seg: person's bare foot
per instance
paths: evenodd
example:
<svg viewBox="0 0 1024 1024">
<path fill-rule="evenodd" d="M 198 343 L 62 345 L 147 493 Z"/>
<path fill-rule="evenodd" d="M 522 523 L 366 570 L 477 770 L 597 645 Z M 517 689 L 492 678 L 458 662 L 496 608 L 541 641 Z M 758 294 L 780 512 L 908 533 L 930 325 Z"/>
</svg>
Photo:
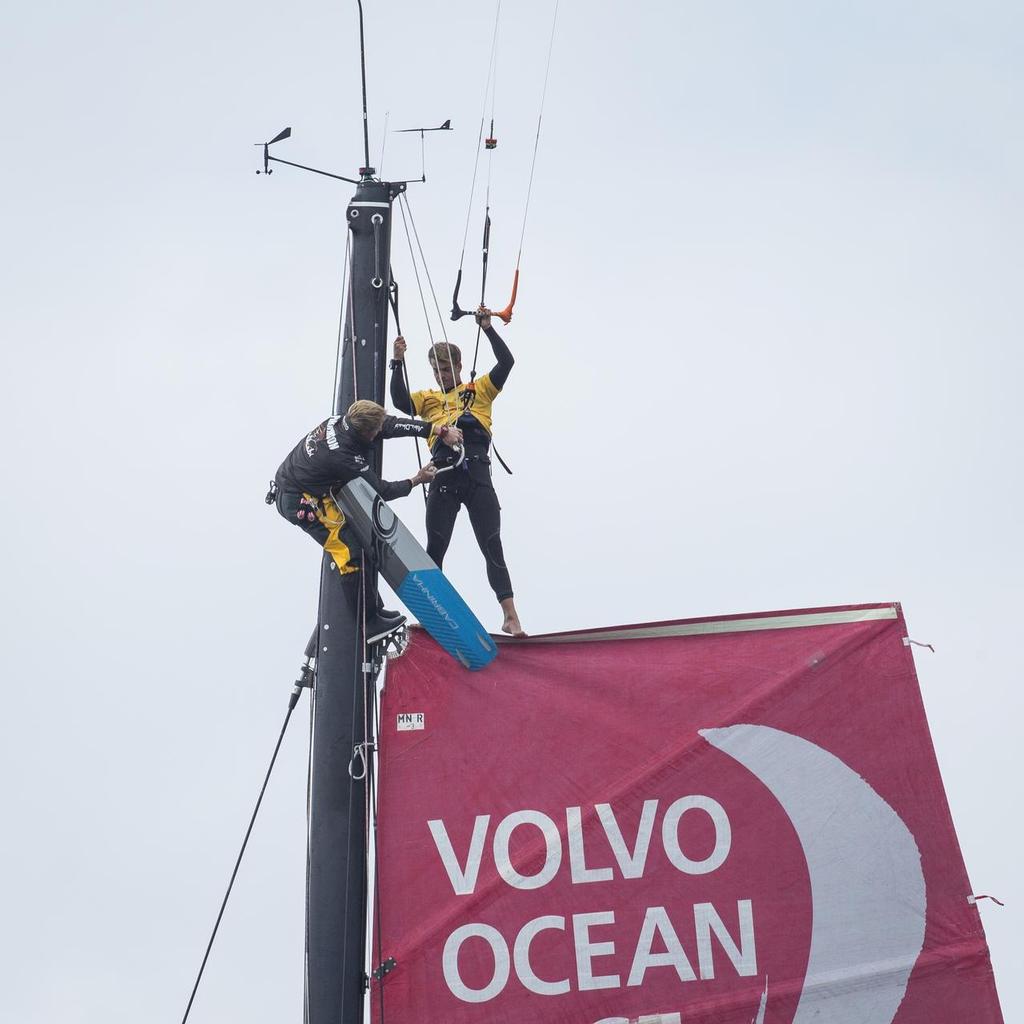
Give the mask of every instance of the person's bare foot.
<svg viewBox="0 0 1024 1024">
<path fill-rule="evenodd" d="M 503 632 L 517 638 L 523 638 L 527 636 L 516 616 L 506 616 L 504 620 L 501 628 Z"/>
<path fill-rule="evenodd" d="M 504 613 L 504 620 L 501 628 L 503 632 L 517 638 L 523 638 L 527 635 L 523 629 L 516 611 L 513 598 L 509 597 L 501 601 L 500 604 Z"/>
</svg>

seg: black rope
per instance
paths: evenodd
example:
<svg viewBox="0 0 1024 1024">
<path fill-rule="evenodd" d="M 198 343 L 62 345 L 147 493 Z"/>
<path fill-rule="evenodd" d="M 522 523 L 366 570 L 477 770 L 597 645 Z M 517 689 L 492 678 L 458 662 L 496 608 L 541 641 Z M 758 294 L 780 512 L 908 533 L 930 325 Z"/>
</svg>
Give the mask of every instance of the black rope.
<svg viewBox="0 0 1024 1024">
<path fill-rule="evenodd" d="M 315 630 L 307 649 L 306 661 L 300 679 L 296 681 L 290 694 L 287 711 L 262 785 L 253 811 L 211 934 L 182 1019 L 182 1024 L 186 1024 L 206 966 L 251 834 L 293 711 L 297 704 L 302 688 L 310 685 L 311 679 L 310 655 L 315 656 L 317 633 Z"/>
<path fill-rule="evenodd" d="M 480 306 L 485 307 L 485 295 L 487 279 L 491 221 L 489 214 L 489 203 L 486 209 L 482 245 L 482 269 Z M 473 362 L 470 377 L 470 384 L 475 381 L 478 357 L 480 337 L 482 330 L 479 315 L 477 321 L 477 328 Z"/>
</svg>

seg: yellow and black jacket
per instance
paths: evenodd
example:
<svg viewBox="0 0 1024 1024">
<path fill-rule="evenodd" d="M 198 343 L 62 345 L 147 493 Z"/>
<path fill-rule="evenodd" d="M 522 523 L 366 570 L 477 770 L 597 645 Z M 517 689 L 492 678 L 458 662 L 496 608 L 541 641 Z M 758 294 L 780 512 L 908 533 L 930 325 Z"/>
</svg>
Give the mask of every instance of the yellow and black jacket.
<svg viewBox="0 0 1024 1024">
<path fill-rule="evenodd" d="M 514 365 L 514 356 L 492 326 L 485 331 L 497 361 L 490 371 L 477 378 L 473 384 L 460 383 L 447 392 L 431 389 L 409 393 L 400 366 L 392 365 L 390 392 L 393 405 L 401 411 L 422 417 L 434 425 L 435 433 L 430 442 L 435 461 L 443 463 L 449 459 L 447 447 L 436 437 L 436 429 L 443 425 L 456 425 L 462 430 L 467 452 L 486 452 L 490 445 L 493 423 L 492 405 L 504 386 Z"/>
</svg>

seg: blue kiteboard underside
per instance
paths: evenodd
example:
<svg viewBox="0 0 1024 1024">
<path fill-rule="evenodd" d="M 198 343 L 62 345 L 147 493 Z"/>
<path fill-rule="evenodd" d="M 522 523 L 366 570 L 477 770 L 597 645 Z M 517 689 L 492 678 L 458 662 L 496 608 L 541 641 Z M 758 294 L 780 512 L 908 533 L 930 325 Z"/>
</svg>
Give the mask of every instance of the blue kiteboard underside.
<svg viewBox="0 0 1024 1024">
<path fill-rule="evenodd" d="M 498 654 L 496 645 L 440 569 L 435 567 L 409 572 L 396 591 L 400 599 L 441 646 L 468 668 L 474 670 L 486 666 Z"/>
<path fill-rule="evenodd" d="M 376 553 L 380 572 L 409 610 L 439 645 L 468 669 L 481 669 L 497 656 L 497 646 L 457 591 L 394 512 L 365 479 L 357 478 L 333 494 L 344 513 L 347 521 L 365 548 Z"/>
</svg>

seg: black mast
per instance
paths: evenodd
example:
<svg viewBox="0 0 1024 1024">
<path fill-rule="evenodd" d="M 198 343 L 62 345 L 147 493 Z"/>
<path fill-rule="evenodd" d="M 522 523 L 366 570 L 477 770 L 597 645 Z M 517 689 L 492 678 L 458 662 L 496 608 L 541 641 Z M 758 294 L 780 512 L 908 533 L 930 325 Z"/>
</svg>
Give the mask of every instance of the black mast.
<svg viewBox="0 0 1024 1024">
<path fill-rule="evenodd" d="M 325 554 L 321 582 L 317 672 L 313 700 L 308 872 L 306 916 L 306 1021 L 310 1024 L 357 1024 L 362 1021 L 366 922 L 367 764 L 372 758 L 373 688 L 378 666 L 362 644 L 363 603 L 373 610 L 377 583 L 375 569 L 368 564 L 358 584 L 342 580 L 331 557 Z M 335 409 L 340 414 L 356 399 L 370 399 L 383 405 L 387 356 L 388 290 L 392 199 L 404 187 L 367 179 L 359 184 L 347 210 L 351 237 L 351 287 L 346 298 L 341 363 Z M 373 454 L 374 470 L 381 472 L 380 443 Z M 354 755 L 362 743 L 363 759 Z M 371 663 L 364 669 L 364 655 Z"/>
<path fill-rule="evenodd" d="M 330 556 L 325 554 L 321 579 L 317 668 L 313 699 L 306 917 L 305 1021 L 309 1024 L 361 1024 L 366 984 L 364 972 L 367 913 L 367 766 L 372 770 L 374 690 L 379 654 L 365 651 L 362 636 L 364 606 L 374 607 L 378 575 L 372 566 L 343 582 Z M 385 403 L 392 202 L 406 184 L 376 181 L 369 160 L 362 8 L 359 2 L 363 97 L 364 166 L 347 211 L 351 253 L 334 412 L 341 415 L 356 398 Z M 376 472 L 382 471 L 380 442 L 371 457 Z"/>
</svg>

